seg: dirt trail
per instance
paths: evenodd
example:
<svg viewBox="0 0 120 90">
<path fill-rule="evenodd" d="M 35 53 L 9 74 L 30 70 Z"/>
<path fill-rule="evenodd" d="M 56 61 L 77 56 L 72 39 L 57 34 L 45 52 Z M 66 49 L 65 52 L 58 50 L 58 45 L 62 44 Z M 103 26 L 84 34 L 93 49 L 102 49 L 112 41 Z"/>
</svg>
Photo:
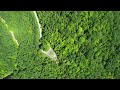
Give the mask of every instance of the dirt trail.
<svg viewBox="0 0 120 90">
<path fill-rule="evenodd" d="M 15 35 L 14 34 L 12 30 L 11 32 L 8 28 L 8 26 L 3 18 L 0 16 L 0 21 L 6 26 L 6 30 L 7 28 L 8 30 L 11 34 L 13 39 L 17 45 L 18 47 L 19 45 L 19 44 L 16 38 L 15 39 Z"/>
<path fill-rule="evenodd" d="M 56 62 L 57 65 L 59 62 L 57 58 L 57 56 L 53 49 L 50 47 L 48 51 L 46 52 L 42 50 L 41 49 L 42 53 L 43 53 L 50 57 L 51 58 Z M 42 29 L 41 25 L 39 21 L 39 19 L 37 15 L 36 11 L 33 11 L 38 24 L 39 29 L 40 33 L 40 40 L 42 37 Z"/>
<path fill-rule="evenodd" d="M 19 46 L 19 44 L 16 38 L 15 37 L 13 32 L 11 30 L 10 32 L 14 41 L 16 42 L 17 46 Z"/>
<path fill-rule="evenodd" d="M 41 25 L 39 21 L 39 19 L 37 15 L 36 11 L 33 11 L 36 19 L 37 21 L 38 26 L 39 28 L 40 34 L 40 38 L 42 38 L 42 29 Z"/>
</svg>

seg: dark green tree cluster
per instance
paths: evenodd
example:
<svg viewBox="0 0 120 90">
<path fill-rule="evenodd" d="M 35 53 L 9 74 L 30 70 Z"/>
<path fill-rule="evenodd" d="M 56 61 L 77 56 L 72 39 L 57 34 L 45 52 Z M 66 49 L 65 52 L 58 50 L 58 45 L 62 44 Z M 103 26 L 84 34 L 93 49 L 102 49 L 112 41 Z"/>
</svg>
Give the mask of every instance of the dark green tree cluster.
<svg viewBox="0 0 120 90">
<path fill-rule="evenodd" d="M 59 58 L 61 63 L 59 67 L 61 68 L 60 72 L 61 72 L 61 78 L 120 78 L 119 70 L 120 66 L 120 55 L 119 51 L 120 47 L 120 41 L 119 16 L 120 12 L 106 11 L 43 11 L 38 12 L 38 13 L 40 20 L 41 25 L 42 23 L 43 31 L 43 36 L 50 44 L 57 54 L 58 58 L 58 60 Z M 65 67 L 63 71 L 62 67 Z"/>
</svg>

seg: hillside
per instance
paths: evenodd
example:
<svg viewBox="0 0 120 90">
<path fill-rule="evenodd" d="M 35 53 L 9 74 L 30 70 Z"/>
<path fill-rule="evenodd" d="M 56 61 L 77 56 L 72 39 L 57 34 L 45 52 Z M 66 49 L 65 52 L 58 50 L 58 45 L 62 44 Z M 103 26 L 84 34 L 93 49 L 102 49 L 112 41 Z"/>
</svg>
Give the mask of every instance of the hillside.
<svg viewBox="0 0 120 90">
<path fill-rule="evenodd" d="M 120 77 L 120 20 L 120 11 L 37 11 L 37 15 L 39 19 L 39 22 L 42 28 L 42 36 L 40 39 L 40 33 L 38 25 L 34 13 L 29 11 L 23 12 L 24 11 L 18 12 L 6 12 L 0 11 L 0 17 L 2 18 L 0 23 L 0 67 L 1 69 L 0 74 L 0 78 L 21 79 L 78 79 L 119 79 Z M 18 46 L 9 31 L 13 30 L 15 37 L 20 45 Z M 10 57 L 11 62 L 6 58 L 9 58 L 9 54 L 10 55 L 15 57 Z M 8 28 L 6 30 L 5 26 L 7 24 Z M 10 64 L 13 68 L 8 68 Z M 54 55 L 57 59 L 53 58 Z M 4 19 L 6 23 L 2 21 Z M 6 35 L 7 32 L 10 35 Z M 51 53 L 49 52 L 51 47 Z M 2 57 L 7 55 L 8 57 Z M 56 63 L 56 60 L 60 63 Z M 10 42 L 3 41 L 5 40 Z"/>
</svg>

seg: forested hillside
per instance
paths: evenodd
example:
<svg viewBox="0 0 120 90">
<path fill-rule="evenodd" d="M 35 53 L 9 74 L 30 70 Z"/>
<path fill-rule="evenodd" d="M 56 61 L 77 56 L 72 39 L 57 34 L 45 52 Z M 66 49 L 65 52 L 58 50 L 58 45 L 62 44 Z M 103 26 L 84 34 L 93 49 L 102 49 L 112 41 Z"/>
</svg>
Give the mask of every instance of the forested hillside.
<svg viewBox="0 0 120 90">
<path fill-rule="evenodd" d="M 4 36 L 3 33 L 6 34 L 7 29 L 4 29 L 5 26 L 0 21 L 0 67 L 1 71 L 0 72 L 0 77 L 4 73 L 4 78 L 17 79 L 120 79 L 120 11 L 37 11 L 38 18 L 42 27 L 42 37 L 40 40 L 38 33 L 38 28 L 34 16 L 32 12 L 16 12 L 15 16 L 15 12 L 3 13 L 1 10 L 0 15 L 9 25 L 8 30 L 12 29 L 16 33 L 16 37 L 21 44 L 17 47 L 15 47 L 15 44 L 10 41 L 10 37 L 8 40 L 8 36 Z M 48 51 L 50 47 L 52 48 L 56 54 L 59 61 L 58 65 L 49 57 L 44 54 L 41 50 Z M 10 74 L 6 73 L 2 70 L 4 61 L 8 58 L 3 56 L 7 55 L 4 50 L 8 51 L 10 46 L 10 53 L 16 57 L 9 60 L 16 62 L 10 63 L 5 62 L 7 72 Z M 9 43 L 13 43 L 7 45 L 9 46 L 4 47 L 5 44 Z M 9 42 L 4 42 L 5 37 Z M 12 64 L 12 69 L 7 67 Z M 10 73 L 8 71 L 12 71 Z"/>
</svg>

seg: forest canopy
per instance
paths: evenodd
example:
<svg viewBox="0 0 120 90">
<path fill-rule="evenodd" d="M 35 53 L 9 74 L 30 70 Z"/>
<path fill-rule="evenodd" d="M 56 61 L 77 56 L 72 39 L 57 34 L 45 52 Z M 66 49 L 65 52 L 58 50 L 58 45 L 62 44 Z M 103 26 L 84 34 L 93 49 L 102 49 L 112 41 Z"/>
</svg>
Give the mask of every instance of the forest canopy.
<svg viewBox="0 0 120 90">
<path fill-rule="evenodd" d="M 37 15 L 42 28 L 42 38 L 39 37 L 40 33 L 36 19 L 33 11 L 0 11 L 0 78 L 17 79 L 37 79 L 35 78 L 44 79 L 119 79 L 120 77 L 120 20 L 120 11 L 36 11 Z M 42 51 L 43 49 L 46 53 L 51 47 L 57 57 L 57 59 L 59 62 L 57 65 L 49 56 L 45 55 Z M 16 43 L 18 41 L 19 45 Z"/>
</svg>

